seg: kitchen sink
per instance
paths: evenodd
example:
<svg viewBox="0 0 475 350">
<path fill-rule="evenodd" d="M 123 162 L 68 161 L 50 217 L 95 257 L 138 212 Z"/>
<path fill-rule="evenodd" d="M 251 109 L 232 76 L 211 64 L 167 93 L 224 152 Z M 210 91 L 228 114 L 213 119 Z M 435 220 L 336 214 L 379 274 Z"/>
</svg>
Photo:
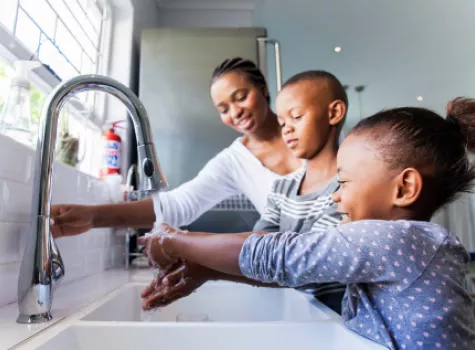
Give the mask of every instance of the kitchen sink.
<svg viewBox="0 0 475 350">
<path fill-rule="evenodd" d="M 317 307 L 311 303 L 309 296 L 301 292 L 288 288 L 275 288 L 253 287 L 248 285 L 235 283 L 217 281 L 219 282 L 208 282 L 191 295 L 176 301 L 165 307 L 152 311 L 145 312 L 141 310 L 141 291 L 146 287 L 147 283 L 129 283 L 108 297 L 103 303 L 81 318 L 82 321 L 117 322 L 175 322 L 179 321 L 218 322 L 305 322 L 337 319 L 339 316 L 331 310 L 323 306 Z"/>
<path fill-rule="evenodd" d="M 346 329 L 343 325 L 332 322 L 316 322 L 301 324 L 261 324 L 257 327 L 252 324 L 243 324 L 239 326 L 228 324 L 214 324 L 208 327 L 202 324 L 160 325 L 151 323 L 145 324 L 109 324 L 105 323 L 97 324 L 84 323 L 71 326 L 41 344 L 30 343 L 31 349 L 44 350 L 55 350 L 59 349 L 80 350 L 112 349 L 117 350 L 143 349 L 168 350 L 244 350 L 261 349 L 284 350 L 291 348 L 336 350 L 347 349 L 357 350 L 370 349 L 384 349 L 378 345 L 361 337 Z"/>
<path fill-rule="evenodd" d="M 385 348 L 356 334 L 345 327 L 337 314 L 308 295 L 290 288 L 274 288 L 254 287 L 242 284 L 220 281 L 207 282 L 194 293 L 154 312 L 142 312 L 140 306 L 141 302 L 140 293 L 147 285 L 145 281 L 151 277 L 144 273 L 102 298 L 95 301 L 76 313 L 17 345 L 14 349 L 23 350 L 55 350 L 59 349 L 78 350 L 112 349 L 117 350 L 147 350 L 151 349 L 162 350 L 250 350 L 257 349 L 288 350 L 289 348 L 373 350 Z"/>
</svg>

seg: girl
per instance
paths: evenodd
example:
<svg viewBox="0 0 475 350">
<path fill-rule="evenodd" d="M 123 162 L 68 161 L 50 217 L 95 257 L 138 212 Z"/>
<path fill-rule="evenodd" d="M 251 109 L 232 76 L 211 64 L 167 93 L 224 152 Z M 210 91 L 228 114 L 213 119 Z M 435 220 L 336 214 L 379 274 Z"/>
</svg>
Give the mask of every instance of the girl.
<svg viewBox="0 0 475 350">
<path fill-rule="evenodd" d="M 156 221 L 164 221 L 176 227 L 192 223 L 202 214 L 226 198 L 241 193 L 247 196 L 259 213 L 263 212 L 268 194 L 275 179 L 295 171 L 302 165 L 300 160 L 294 157 L 285 144 L 281 136 L 281 129 L 273 112 L 270 107 L 270 97 L 264 76 L 253 62 L 240 58 L 227 59 L 217 67 L 213 73 L 211 81 L 211 95 L 223 123 L 243 134 L 228 147 L 211 159 L 194 179 L 169 192 L 155 193 L 152 198 L 136 202 L 106 205 L 56 205 L 51 207 L 51 216 L 54 222 L 51 228 L 54 237 L 80 234 L 97 227 L 152 227 Z"/>
<path fill-rule="evenodd" d="M 393 349 L 475 349 L 475 322 L 469 296 L 462 286 L 468 254 L 455 235 L 429 220 L 436 210 L 470 188 L 475 172 L 467 157 L 467 150 L 475 151 L 475 100 L 459 98 L 448 104 L 446 120 L 428 109 L 407 107 L 383 111 L 361 121 L 351 132 L 339 149 L 337 159 L 340 187 L 333 197 L 339 211 L 344 217 L 344 223 L 323 233 L 300 234 L 289 232 L 218 235 L 183 234 L 179 232 L 157 233 L 141 240 L 147 245 L 150 260 L 162 267 L 184 259 L 230 274 L 241 275 L 264 282 L 296 287 L 310 283 L 339 282 L 348 284 L 343 304 L 343 320 L 349 328 L 363 336 Z"/>
</svg>

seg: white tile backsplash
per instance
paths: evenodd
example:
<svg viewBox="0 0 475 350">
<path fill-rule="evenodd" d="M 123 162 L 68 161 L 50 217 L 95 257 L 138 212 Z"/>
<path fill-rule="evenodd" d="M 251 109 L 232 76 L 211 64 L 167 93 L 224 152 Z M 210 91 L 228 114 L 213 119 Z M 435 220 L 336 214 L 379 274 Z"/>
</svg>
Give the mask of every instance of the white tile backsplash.
<svg viewBox="0 0 475 350">
<path fill-rule="evenodd" d="M 21 260 L 26 242 L 30 234 L 29 227 L 32 193 L 35 152 L 27 147 L 5 136 L 0 134 L 0 280 L 2 284 L 0 291 L 0 307 L 15 302 L 18 276 Z M 124 239 L 114 237 L 111 229 L 93 229 L 85 234 L 77 236 L 58 239 L 57 244 L 65 264 L 65 277 L 61 283 L 67 283 L 99 272 L 110 267 L 124 265 Z M 109 202 L 108 188 L 103 182 L 78 171 L 61 163 L 54 163 L 52 203 L 100 204 Z"/>
<path fill-rule="evenodd" d="M 11 180 L 4 179 L 0 179 L 1 188 L 2 188 L 1 192 L 0 203 L 1 207 L 0 214 L 0 221 L 23 223 L 29 222 L 32 197 L 32 184 L 22 183 Z M 4 165 L 1 163 L 0 167 Z"/>
<path fill-rule="evenodd" d="M 30 149 L 16 142 L 14 142 L 10 139 L 6 139 L 7 143 L 1 141 L 7 138 L 2 134 L 2 140 L 0 140 L 0 164 L 2 165 L 0 168 L 0 178 L 25 183 L 33 180 L 30 177 L 30 161 L 34 166 L 34 154 Z M 8 145 L 8 143 L 12 143 L 14 145 Z M 11 165 L 15 164 L 15 166 Z"/>
<path fill-rule="evenodd" d="M 0 222 L 0 265 L 18 261 L 20 258 L 20 244 L 24 244 L 25 238 L 21 236 L 26 236 L 28 228 L 27 224 L 10 223 L 6 222 Z"/>
<path fill-rule="evenodd" d="M 2 288 L 0 288 L 0 307 L 11 303 L 16 301 L 17 295 L 17 281 L 20 269 L 20 261 L 11 263 L 4 264 L 0 264 L 0 277 L 2 281 Z"/>
</svg>

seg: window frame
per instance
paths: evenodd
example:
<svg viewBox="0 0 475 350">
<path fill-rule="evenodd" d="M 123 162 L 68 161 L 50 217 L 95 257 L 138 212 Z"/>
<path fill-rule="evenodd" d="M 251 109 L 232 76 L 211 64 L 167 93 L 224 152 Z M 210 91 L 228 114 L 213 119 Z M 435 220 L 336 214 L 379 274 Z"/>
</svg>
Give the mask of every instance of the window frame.
<svg viewBox="0 0 475 350">
<path fill-rule="evenodd" d="M 68 102 L 70 106 L 69 111 L 69 118 L 75 119 L 76 123 L 84 127 L 84 130 L 78 130 L 79 133 L 88 134 L 92 131 L 96 133 L 102 131 L 106 120 L 106 97 L 104 93 L 98 96 L 93 94 L 93 106 L 84 105 L 80 100 L 75 97 L 71 98 Z M 29 49 L 4 26 L 0 22 L 0 55 L 4 61 L 11 66 L 18 60 L 30 60 L 35 55 Z M 102 74 L 107 75 L 110 64 L 110 56 L 112 41 L 112 8 L 107 0 L 100 0 L 104 12 L 100 45 L 101 52 L 98 56 L 97 69 L 97 74 Z M 46 96 L 51 93 L 54 89 L 61 81 L 45 67 L 42 66 L 30 72 L 28 77 L 32 85 L 33 85 Z M 99 164 L 99 159 L 90 159 L 87 165 L 78 164 L 77 169 L 90 175 L 97 177 L 99 173 L 99 169 L 93 169 L 94 164 Z M 85 147 L 91 147 L 98 140 L 88 140 L 92 144 Z"/>
</svg>

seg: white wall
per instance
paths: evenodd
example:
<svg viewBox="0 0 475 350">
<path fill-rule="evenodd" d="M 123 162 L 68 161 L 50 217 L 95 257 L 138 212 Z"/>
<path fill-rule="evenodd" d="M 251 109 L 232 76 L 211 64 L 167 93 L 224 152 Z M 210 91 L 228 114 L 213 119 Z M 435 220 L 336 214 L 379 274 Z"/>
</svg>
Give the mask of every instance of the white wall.
<svg viewBox="0 0 475 350">
<path fill-rule="evenodd" d="M 109 70 L 108 75 L 130 87 L 136 92 L 138 87 L 139 58 L 141 33 L 143 29 L 161 27 L 179 28 L 222 27 L 251 27 L 253 10 L 243 9 L 173 9 L 167 8 L 159 9 L 155 0 L 112 0 L 111 4 L 113 8 L 113 30 Z M 116 102 L 110 102 L 108 113 L 109 120 L 121 119 L 126 113 L 125 109 Z"/>
<path fill-rule="evenodd" d="M 0 135 L 0 200 L 0 280 L 2 284 L 0 291 L 0 307 L 16 301 L 17 283 L 20 265 L 29 232 L 29 224 L 32 194 L 33 173 L 35 157 L 35 151 L 3 135 Z M 124 264 L 123 259 L 124 239 L 113 235 L 111 229 L 97 229 L 76 237 L 58 239 L 57 243 L 65 265 L 66 276 L 60 286 L 77 279 L 97 273 L 110 267 Z M 54 169 L 52 203 L 59 203 L 100 204 L 109 202 L 108 189 L 104 183 L 61 163 L 56 163 Z"/>
<path fill-rule="evenodd" d="M 111 0 L 112 13 L 113 19 L 110 54 L 110 60 L 107 75 L 119 81 L 131 89 L 138 95 L 138 82 L 140 42 L 140 37 L 142 29 L 158 26 L 158 8 L 154 0 Z M 106 120 L 110 122 L 114 121 L 127 119 L 127 111 L 124 105 L 114 97 L 108 96 L 106 104 Z M 122 167 L 127 167 L 130 162 L 126 151 L 129 147 L 127 136 L 120 128 L 117 131 L 122 138 Z"/>
<path fill-rule="evenodd" d="M 139 60 L 141 36 L 142 30 L 150 28 L 155 28 L 159 26 L 159 11 L 155 0 L 132 0 L 134 9 L 133 22 L 134 23 L 133 30 L 132 64 L 131 75 L 131 86 L 135 92 L 138 92 Z"/>
<path fill-rule="evenodd" d="M 107 75 L 119 81 L 136 92 L 139 63 L 138 59 L 141 31 L 146 28 L 154 27 L 158 27 L 158 8 L 154 0 L 111 0 L 112 14 L 112 29 L 110 53 L 109 57 L 110 61 L 108 68 Z M 114 98 L 108 99 L 106 114 L 106 120 L 113 121 L 126 118 L 127 112 L 124 106 Z"/>
<path fill-rule="evenodd" d="M 141 44 L 140 43 L 141 30 L 149 28 L 156 28 L 159 24 L 159 10 L 157 5 L 156 0 L 131 0 L 134 10 L 134 40 L 137 45 Z"/>
<path fill-rule="evenodd" d="M 179 28 L 226 27 L 252 27 L 252 10 L 234 10 L 220 9 L 216 10 L 208 9 L 163 9 L 160 13 L 160 27 Z"/>
<path fill-rule="evenodd" d="M 110 60 L 108 75 L 116 79 L 129 86 L 134 79 L 134 72 L 136 69 L 136 57 L 140 43 L 140 37 L 142 29 L 149 28 L 158 27 L 159 23 L 159 12 L 155 0 L 111 0 L 112 14 L 113 19 Z"/>
</svg>

